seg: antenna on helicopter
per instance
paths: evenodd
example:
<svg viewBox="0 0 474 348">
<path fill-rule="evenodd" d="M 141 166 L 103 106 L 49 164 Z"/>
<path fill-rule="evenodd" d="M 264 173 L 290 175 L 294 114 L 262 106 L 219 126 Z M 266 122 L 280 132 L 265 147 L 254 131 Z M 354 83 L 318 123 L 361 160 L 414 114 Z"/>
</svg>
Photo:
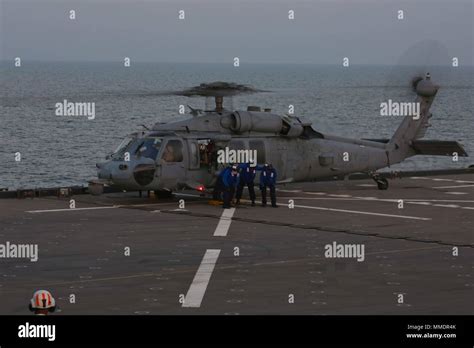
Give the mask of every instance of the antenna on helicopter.
<svg viewBox="0 0 474 348">
<path fill-rule="evenodd" d="M 202 113 L 202 109 L 196 109 L 192 107 L 189 105 L 187 105 L 190 110 L 191 110 L 190 114 L 195 117 Z"/>
</svg>

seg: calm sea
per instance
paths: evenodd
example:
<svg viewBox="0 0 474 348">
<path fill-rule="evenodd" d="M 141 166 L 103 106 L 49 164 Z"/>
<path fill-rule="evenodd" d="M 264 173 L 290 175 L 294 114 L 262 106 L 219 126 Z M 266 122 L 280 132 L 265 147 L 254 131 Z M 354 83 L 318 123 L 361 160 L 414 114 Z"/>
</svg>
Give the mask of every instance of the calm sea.
<svg viewBox="0 0 474 348">
<path fill-rule="evenodd" d="M 399 117 L 380 117 L 380 103 L 389 99 L 396 101 L 411 101 L 412 93 L 409 87 L 410 76 L 424 70 L 412 67 L 354 66 L 347 68 L 336 66 L 308 65 L 241 65 L 238 69 L 228 64 L 195 64 L 135 63 L 128 69 L 117 63 L 44 63 L 23 61 L 21 68 L 15 68 L 11 62 L 0 63 L 0 187 L 26 188 L 84 184 L 90 179 L 96 177 L 95 163 L 101 161 L 128 133 L 140 129 L 142 124 L 150 126 L 158 121 L 167 122 L 183 118 L 177 111 L 180 104 L 204 108 L 204 99 L 161 95 L 164 91 L 188 88 L 203 82 L 228 81 L 250 85 L 270 92 L 233 98 L 233 107 L 244 110 L 249 104 L 267 107 L 278 113 L 286 113 L 290 104 L 294 105 L 295 113 L 311 120 L 318 131 L 352 137 L 367 138 L 390 137 L 401 121 Z M 474 155 L 473 68 L 433 68 L 429 69 L 433 80 L 442 86 L 432 108 L 433 116 L 426 138 L 460 141 L 469 153 Z M 456 163 L 449 158 L 419 156 L 408 160 L 394 169 L 462 168 L 474 163 L 473 158 L 461 159 Z M 90 120 L 85 117 L 55 116 L 55 104 L 65 100 L 75 102 L 95 102 L 96 119 Z M 15 162 L 15 152 L 21 152 L 21 162 Z"/>
</svg>

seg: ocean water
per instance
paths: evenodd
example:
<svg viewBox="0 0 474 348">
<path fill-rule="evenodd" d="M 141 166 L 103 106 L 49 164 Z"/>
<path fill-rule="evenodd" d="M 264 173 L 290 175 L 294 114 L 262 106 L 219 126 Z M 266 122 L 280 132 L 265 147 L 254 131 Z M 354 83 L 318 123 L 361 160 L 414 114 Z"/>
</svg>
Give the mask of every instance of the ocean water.
<svg viewBox="0 0 474 348">
<path fill-rule="evenodd" d="M 287 113 L 289 104 L 295 105 L 295 114 L 311 119 L 314 128 L 321 132 L 357 138 L 382 138 L 391 136 L 401 121 L 400 117 L 380 117 L 380 103 L 391 99 L 395 101 L 410 101 L 415 98 L 409 87 L 411 76 L 424 72 L 416 67 L 356 66 L 345 68 L 339 66 L 307 65 L 246 64 L 236 68 L 229 64 L 134 63 L 129 69 L 118 63 L 69 63 L 24 61 L 21 68 L 14 68 L 11 62 L 0 63 L 0 188 L 21 188 L 50 187 L 60 185 L 81 185 L 96 177 L 95 163 L 103 160 L 127 134 L 159 121 L 167 122 L 187 117 L 177 113 L 180 104 L 204 108 L 204 99 L 162 95 L 164 91 L 188 88 L 204 82 L 225 81 L 248 84 L 268 92 L 233 98 L 234 109 L 246 109 L 248 104 L 271 108 L 276 113 Z M 474 157 L 473 68 L 464 67 L 452 68 L 430 67 L 433 81 L 441 86 L 432 108 L 433 118 L 425 139 L 459 140 Z M 446 157 L 416 156 L 391 169 L 463 168 L 474 163 L 473 158 L 460 158 L 457 163 Z M 55 104 L 65 100 L 75 102 L 95 102 L 96 119 L 90 120 L 83 116 L 55 116 Z M 21 161 L 15 162 L 16 152 L 21 152 Z"/>
</svg>

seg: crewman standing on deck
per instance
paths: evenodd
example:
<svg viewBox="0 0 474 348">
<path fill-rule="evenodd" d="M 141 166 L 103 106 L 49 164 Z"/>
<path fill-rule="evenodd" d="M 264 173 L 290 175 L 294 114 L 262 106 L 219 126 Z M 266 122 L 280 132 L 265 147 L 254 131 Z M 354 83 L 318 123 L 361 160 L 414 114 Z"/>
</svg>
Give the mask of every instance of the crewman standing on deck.
<svg viewBox="0 0 474 348">
<path fill-rule="evenodd" d="M 223 207 L 224 209 L 231 208 L 231 203 L 235 193 L 237 187 L 239 183 L 239 179 L 240 175 L 238 171 L 238 166 L 235 164 L 230 167 L 231 168 L 227 168 L 220 174 L 222 175 L 223 193 L 223 202 L 224 200 Z"/>
<path fill-rule="evenodd" d="M 265 164 L 262 171 L 260 175 L 260 188 L 262 196 L 262 207 L 266 207 L 267 201 L 266 196 L 267 188 L 269 188 L 270 192 L 271 203 L 272 207 L 277 208 L 278 206 L 276 203 L 276 195 L 275 188 L 277 177 L 276 171 L 271 164 Z"/>
<path fill-rule="evenodd" d="M 239 184 L 237 188 L 236 197 L 236 204 L 238 205 L 242 196 L 244 186 L 248 187 L 249 194 L 251 202 L 251 206 L 255 206 L 255 201 L 256 197 L 254 187 L 254 182 L 257 170 L 264 169 L 256 165 L 256 163 L 244 163 L 239 165 L 240 173 L 240 177 Z"/>
</svg>

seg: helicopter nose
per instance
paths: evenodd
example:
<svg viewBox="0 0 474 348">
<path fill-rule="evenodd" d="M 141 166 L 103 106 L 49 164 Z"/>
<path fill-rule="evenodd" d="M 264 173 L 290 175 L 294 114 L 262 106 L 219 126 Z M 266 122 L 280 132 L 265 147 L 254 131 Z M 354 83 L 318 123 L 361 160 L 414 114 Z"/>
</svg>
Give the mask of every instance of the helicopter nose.
<svg viewBox="0 0 474 348">
<path fill-rule="evenodd" d="M 98 170 L 98 178 L 100 179 L 115 180 L 113 181 L 120 180 L 127 180 L 130 176 L 129 164 L 125 162 L 115 161 L 108 161 L 110 162 L 97 163 L 96 166 Z"/>
<path fill-rule="evenodd" d="M 111 172 L 108 166 L 103 163 L 97 163 L 96 166 L 98 169 L 98 178 L 101 179 L 111 179 Z"/>
</svg>

